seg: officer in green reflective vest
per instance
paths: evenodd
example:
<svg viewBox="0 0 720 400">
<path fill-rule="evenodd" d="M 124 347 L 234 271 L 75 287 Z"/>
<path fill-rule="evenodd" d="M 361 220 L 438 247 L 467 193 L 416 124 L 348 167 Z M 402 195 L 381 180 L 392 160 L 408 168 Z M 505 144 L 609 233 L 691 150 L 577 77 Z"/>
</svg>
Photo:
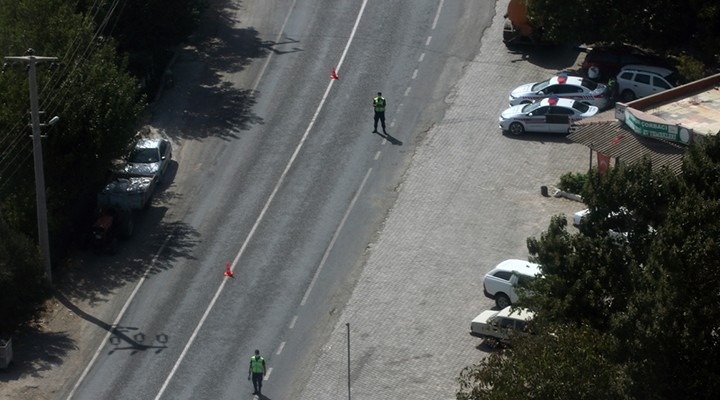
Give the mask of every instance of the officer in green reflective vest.
<svg viewBox="0 0 720 400">
<path fill-rule="evenodd" d="M 264 358 L 260 354 L 259 350 L 255 350 L 255 355 L 251 357 L 249 369 L 248 379 L 252 378 L 254 390 L 253 394 L 261 395 L 261 392 L 263 379 L 266 373 L 266 366 Z"/>
<path fill-rule="evenodd" d="M 378 121 L 380 121 L 383 129 L 383 133 L 386 134 L 385 113 L 386 101 L 381 92 L 378 92 L 376 97 L 373 100 L 373 107 L 375 112 L 374 117 L 374 129 L 373 133 L 378 133 L 377 129 Z"/>
</svg>

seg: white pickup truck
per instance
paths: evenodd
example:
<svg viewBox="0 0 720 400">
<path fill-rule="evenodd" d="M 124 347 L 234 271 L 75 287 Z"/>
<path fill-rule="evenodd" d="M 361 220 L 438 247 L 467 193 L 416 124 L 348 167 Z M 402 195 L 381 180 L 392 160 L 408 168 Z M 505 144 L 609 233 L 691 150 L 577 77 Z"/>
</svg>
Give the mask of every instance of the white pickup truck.
<svg viewBox="0 0 720 400">
<path fill-rule="evenodd" d="M 491 310 L 484 311 L 472 320 L 471 325 L 471 335 L 483 338 L 494 346 L 498 344 L 508 344 L 513 335 L 528 335 L 527 324 L 534 316 L 534 313 L 526 309 L 507 307 L 499 311 Z"/>
</svg>

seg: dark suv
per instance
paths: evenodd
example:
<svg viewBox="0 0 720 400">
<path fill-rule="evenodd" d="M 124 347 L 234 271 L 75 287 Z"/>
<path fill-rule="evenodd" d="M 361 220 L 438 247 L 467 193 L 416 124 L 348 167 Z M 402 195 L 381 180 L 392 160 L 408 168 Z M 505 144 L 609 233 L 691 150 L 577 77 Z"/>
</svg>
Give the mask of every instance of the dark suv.
<svg viewBox="0 0 720 400">
<path fill-rule="evenodd" d="M 603 81 L 616 76 L 623 66 L 633 64 L 651 65 L 667 67 L 667 62 L 660 58 L 638 48 L 627 45 L 615 45 L 613 46 L 604 46 L 592 48 L 587 54 L 581 67 L 583 75 L 586 76 L 590 67 L 597 67 L 599 70 L 599 78 Z"/>
</svg>

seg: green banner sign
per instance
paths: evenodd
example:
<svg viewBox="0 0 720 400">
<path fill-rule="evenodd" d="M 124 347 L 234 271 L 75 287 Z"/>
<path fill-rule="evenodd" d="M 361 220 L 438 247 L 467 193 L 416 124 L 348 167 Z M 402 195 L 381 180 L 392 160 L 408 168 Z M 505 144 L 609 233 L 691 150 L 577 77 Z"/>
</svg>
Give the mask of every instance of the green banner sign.
<svg viewBox="0 0 720 400">
<path fill-rule="evenodd" d="M 648 137 L 668 140 L 684 144 L 689 144 L 691 137 L 691 132 L 689 129 L 673 124 L 660 123 L 652 121 L 648 121 L 640 118 L 631 112 L 629 108 L 625 108 L 625 124 L 632 129 L 636 134 Z"/>
</svg>

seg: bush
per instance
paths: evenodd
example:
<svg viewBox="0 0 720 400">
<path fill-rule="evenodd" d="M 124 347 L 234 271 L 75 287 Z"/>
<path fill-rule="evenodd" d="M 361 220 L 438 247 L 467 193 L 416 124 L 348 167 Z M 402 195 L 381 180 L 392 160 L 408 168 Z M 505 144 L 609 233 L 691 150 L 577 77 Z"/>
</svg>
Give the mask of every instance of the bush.
<svg viewBox="0 0 720 400">
<path fill-rule="evenodd" d="M 5 222 L 0 219 L 0 279 L 0 332 L 11 332 L 19 325 L 28 320 L 36 313 L 49 292 L 45 278 L 42 260 L 37 249 L 29 239 L 22 234 L 9 228 Z"/>
<path fill-rule="evenodd" d="M 688 82 L 700 79 L 706 76 L 705 71 L 705 65 L 700 61 L 690 56 L 686 55 L 681 55 L 678 59 L 677 69 L 680 76 L 684 78 Z"/>
<path fill-rule="evenodd" d="M 558 188 L 569 193 L 580 194 L 587 180 L 587 173 L 576 173 L 568 172 L 560 177 L 560 181 L 558 185 Z"/>
</svg>

